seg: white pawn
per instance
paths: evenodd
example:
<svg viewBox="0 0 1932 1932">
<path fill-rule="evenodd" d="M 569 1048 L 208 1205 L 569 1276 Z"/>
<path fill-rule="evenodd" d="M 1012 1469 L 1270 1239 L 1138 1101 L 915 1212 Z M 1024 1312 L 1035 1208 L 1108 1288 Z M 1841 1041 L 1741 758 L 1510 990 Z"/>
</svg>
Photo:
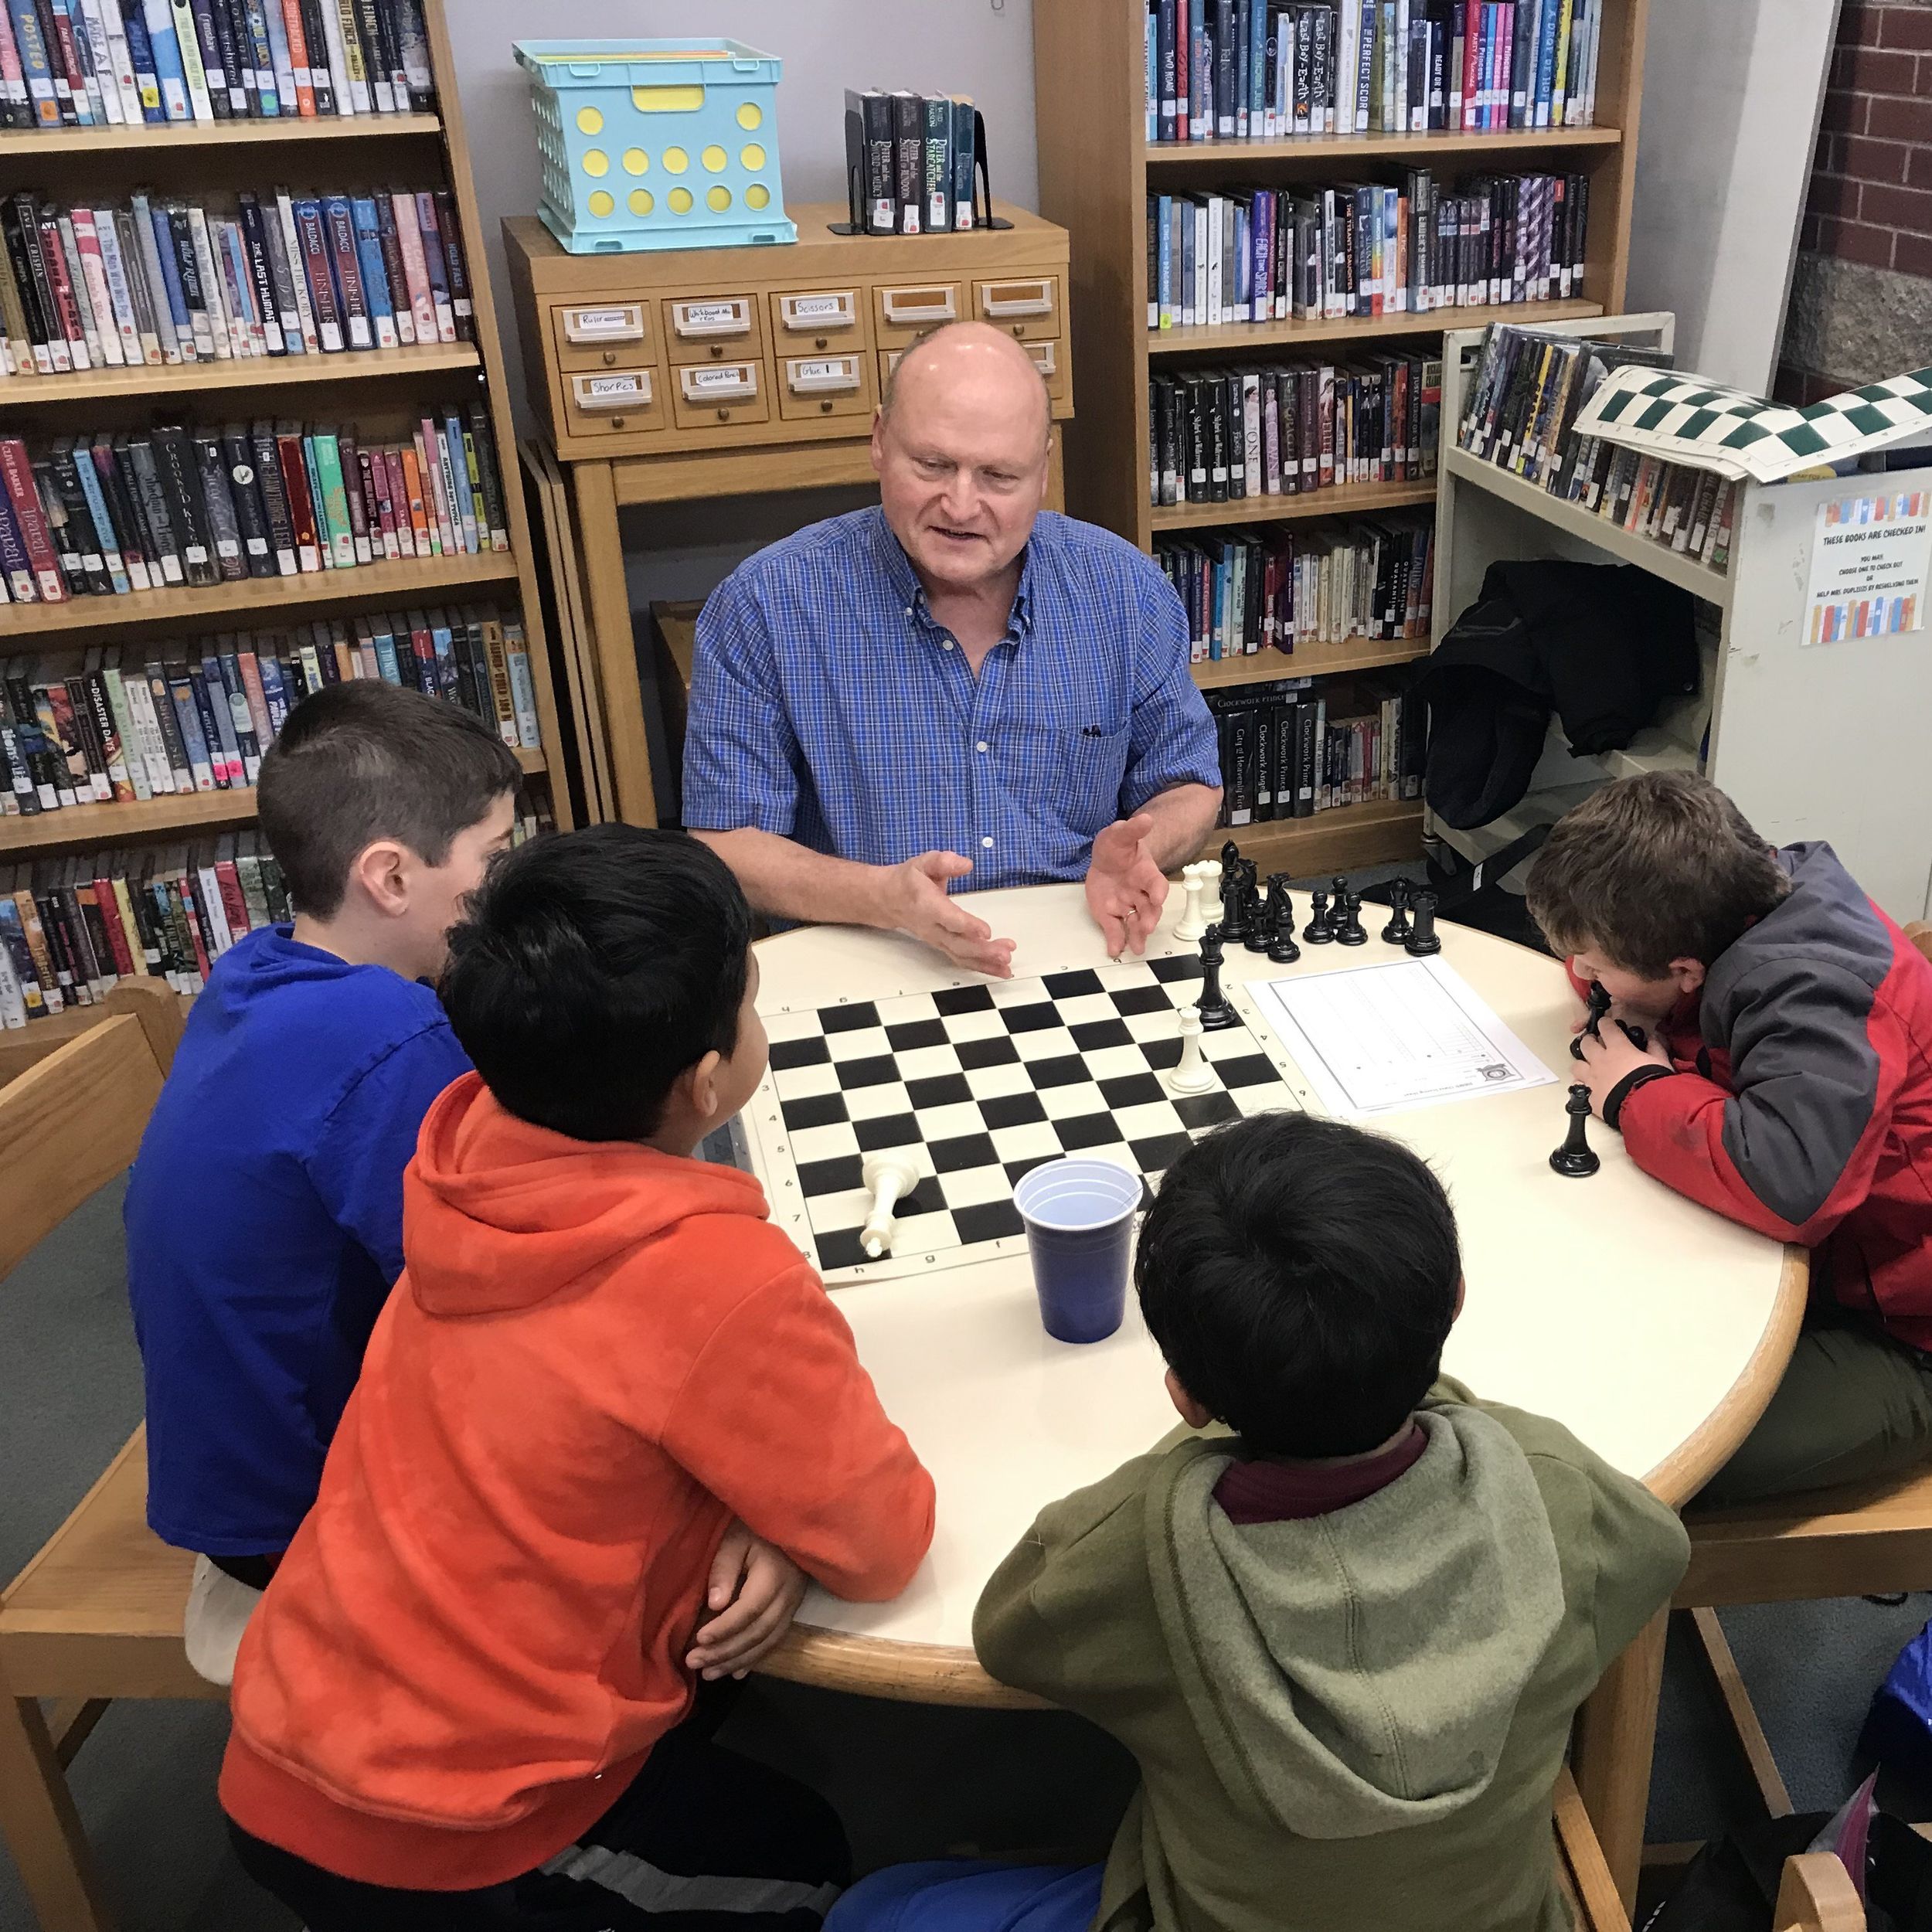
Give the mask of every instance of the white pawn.
<svg viewBox="0 0 1932 1932">
<path fill-rule="evenodd" d="M 1219 861 L 1203 861 L 1183 867 L 1182 876 L 1185 899 L 1182 914 L 1172 930 L 1175 940 L 1189 942 L 1198 940 L 1206 933 L 1206 923 L 1202 913 L 1203 900 L 1211 885 L 1218 881 L 1222 869 Z"/>
<path fill-rule="evenodd" d="M 1186 1096 L 1209 1090 L 1216 1085 L 1215 1076 L 1202 1052 L 1203 1029 L 1198 1008 L 1190 1005 L 1180 1009 L 1178 1015 L 1182 1049 L 1179 1064 L 1167 1075 L 1167 1083 L 1173 1092 Z"/>
<path fill-rule="evenodd" d="M 903 1152 L 886 1151 L 868 1155 L 862 1169 L 863 1183 L 873 1196 L 873 1206 L 861 1234 L 861 1246 L 869 1257 L 878 1258 L 892 1245 L 895 1227 L 894 1209 L 898 1201 L 913 1193 L 918 1184 L 919 1174 L 913 1160 Z"/>
</svg>

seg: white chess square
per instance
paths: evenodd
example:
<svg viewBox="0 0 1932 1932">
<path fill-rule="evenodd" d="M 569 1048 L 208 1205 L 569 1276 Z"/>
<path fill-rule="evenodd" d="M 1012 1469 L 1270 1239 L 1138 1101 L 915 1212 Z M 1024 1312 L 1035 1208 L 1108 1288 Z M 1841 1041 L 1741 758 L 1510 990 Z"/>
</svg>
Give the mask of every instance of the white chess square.
<svg viewBox="0 0 1932 1932">
<path fill-rule="evenodd" d="M 955 1041 L 972 1040 L 1007 1037 L 1007 1028 L 1000 1012 L 997 1009 L 947 1015 L 944 1021 L 948 1037 Z"/>
<path fill-rule="evenodd" d="M 950 1213 L 944 1209 L 900 1217 L 895 1222 L 889 1252 L 897 1257 L 957 1248 L 961 1245 L 960 1234 Z"/>
<path fill-rule="evenodd" d="M 882 1024 L 893 1026 L 936 1018 L 938 1012 L 931 994 L 921 992 L 902 995 L 878 1005 Z"/>
<path fill-rule="evenodd" d="M 1204 1057 L 1211 1061 L 1235 1059 L 1266 1052 L 1261 1043 L 1243 1026 L 1239 1026 L 1228 1029 L 1204 1032 L 1201 1039 Z"/>
<path fill-rule="evenodd" d="M 822 1030 L 815 1009 L 806 1009 L 791 1012 L 772 1013 L 762 1015 L 768 1039 L 775 1043 L 818 1037 Z"/>
<path fill-rule="evenodd" d="M 1114 1110 L 1114 1117 L 1117 1128 L 1129 1141 L 1152 1138 L 1181 1131 L 1182 1120 L 1170 1101 L 1162 1100 Z"/>
<path fill-rule="evenodd" d="M 1265 1113 L 1297 1109 L 1297 1104 L 1291 1091 L 1284 1085 L 1270 1083 L 1253 1087 L 1228 1090 L 1243 1116 L 1252 1117 Z"/>
<path fill-rule="evenodd" d="M 1023 1061 L 1032 1062 L 1077 1054 L 1078 1051 L 1070 1033 L 1062 1027 L 1050 1027 L 1012 1036 L 1013 1042 Z"/>
<path fill-rule="evenodd" d="M 869 1192 L 862 1189 L 807 1198 L 806 1203 L 808 1221 L 815 1234 L 862 1227 L 871 1211 L 872 1198 Z"/>
<path fill-rule="evenodd" d="M 1009 1096 L 1032 1091 L 1032 1083 L 1025 1064 L 1011 1063 L 968 1070 L 964 1075 L 969 1090 L 976 1100 Z"/>
<path fill-rule="evenodd" d="M 978 1107 L 970 1101 L 915 1110 L 923 1139 L 927 1145 L 936 1141 L 984 1131 L 985 1123 Z"/>
<path fill-rule="evenodd" d="M 1171 1040 L 1179 1038 L 1178 1009 L 1166 1011 L 1121 1015 L 1131 1038 L 1137 1042 Z"/>
<path fill-rule="evenodd" d="M 1039 1097 L 1049 1120 L 1076 1118 L 1107 1113 L 1108 1110 L 1097 1087 L 1087 1081 L 1043 1090 Z"/>
<path fill-rule="evenodd" d="M 894 1081 L 850 1090 L 845 1096 L 849 1117 L 854 1121 L 869 1121 L 911 1111 L 910 1097 L 904 1085 Z"/>
<path fill-rule="evenodd" d="M 957 1051 L 949 1045 L 903 1049 L 894 1055 L 902 1077 L 908 1081 L 957 1073 L 961 1067 Z"/>
<path fill-rule="evenodd" d="M 789 1148 L 794 1163 L 802 1164 L 857 1154 L 859 1149 L 855 1129 L 849 1121 L 815 1128 L 798 1129 L 790 1134 Z"/>
<path fill-rule="evenodd" d="M 1117 1010 L 1108 995 L 1104 992 L 1061 999 L 1054 1002 L 1063 1025 L 1069 1026 L 1117 1017 Z"/>
<path fill-rule="evenodd" d="M 839 1091 L 836 1069 L 828 1063 L 800 1067 L 773 1070 L 772 1077 L 779 1098 L 787 1100 L 832 1094 Z"/>
<path fill-rule="evenodd" d="M 1090 1077 L 1096 1080 L 1115 1079 L 1148 1072 L 1147 1058 L 1136 1046 L 1105 1047 L 1088 1051 L 1083 1057 Z"/>
<path fill-rule="evenodd" d="M 991 1136 L 996 1154 L 1002 1163 L 1059 1156 L 1063 1151 L 1058 1137 L 1049 1123 L 1041 1122 L 993 1130 Z"/>
<path fill-rule="evenodd" d="M 1047 998 L 1041 983 L 1037 978 L 1019 978 L 1015 979 L 994 981 L 990 989 L 995 1009 L 1036 1004 Z"/>
<path fill-rule="evenodd" d="M 1012 1189 L 1002 1168 L 995 1166 L 961 1170 L 940 1177 L 939 1184 L 950 1206 L 957 1208 L 988 1204 L 1010 1199 Z"/>
<path fill-rule="evenodd" d="M 827 1033 L 825 1039 L 832 1060 L 837 1064 L 861 1059 L 889 1055 L 891 1051 L 883 1026 L 875 1026 L 846 1032 Z"/>
</svg>

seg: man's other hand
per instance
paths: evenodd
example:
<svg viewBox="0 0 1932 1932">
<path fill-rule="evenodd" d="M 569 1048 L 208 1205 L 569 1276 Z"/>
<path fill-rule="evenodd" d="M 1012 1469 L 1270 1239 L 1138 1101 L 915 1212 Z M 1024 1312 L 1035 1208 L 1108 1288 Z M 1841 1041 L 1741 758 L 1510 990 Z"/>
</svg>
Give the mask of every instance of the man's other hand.
<svg viewBox="0 0 1932 1932">
<path fill-rule="evenodd" d="M 945 889 L 947 881 L 967 876 L 973 869 L 971 860 L 951 852 L 927 852 L 883 871 L 883 914 L 880 923 L 901 931 L 940 951 L 957 965 L 995 977 L 1011 978 L 1014 940 L 994 937 L 990 927 Z"/>
<path fill-rule="evenodd" d="M 1090 908 L 1103 934 L 1109 956 L 1117 959 L 1128 949 L 1139 955 L 1158 925 L 1168 889 L 1168 881 L 1153 857 L 1149 842 L 1155 821 L 1144 813 L 1107 826 L 1094 839 L 1085 889 Z"/>
</svg>

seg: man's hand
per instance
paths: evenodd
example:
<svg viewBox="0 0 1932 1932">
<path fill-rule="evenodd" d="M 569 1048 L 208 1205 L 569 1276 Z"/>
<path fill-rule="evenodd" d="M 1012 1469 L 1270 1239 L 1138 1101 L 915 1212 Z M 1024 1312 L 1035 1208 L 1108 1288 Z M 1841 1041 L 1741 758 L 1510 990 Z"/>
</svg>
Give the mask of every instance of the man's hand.
<svg viewBox="0 0 1932 1932">
<path fill-rule="evenodd" d="M 991 927 L 945 890 L 946 881 L 968 876 L 973 868 L 971 860 L 950 852 L 927 852 L 883 872 L 882 924 L 901 931 L 941 952 L 956 964 L 995 977 L 1010 978 L 1015 941 L 993 937 Z"/>
<path fill-rule="evenodd" d="M 710 1617 L 697 1628 L 685 1665 L 709 1682 L 729 1675 L 741 1679 L 783 1638 L 802 1600 L 808 1583 L 804 1573 L 784 1553 L 758 1539 L 740 1522 L 732 1522 L 713 1560 L 706 1600 Z"/>
<path fill-rule="evenodd" d="M 1109 825 L 1094 838 L 1085 889 L 1090 908 L 1103 934 L 1110 957 L 1118 958 L 1128 948 L 1139 955 L 1158 925 L 1168 889 L 1168 882 L 1151 854 L 1149 842 L 1155 821 L 1145 812 Z"/>
<path fill-rule="evenodd" d="M 1578 1037 L 1582 1054 L 1576 1079 L 1590 1087 L 1594 1111 L 1600 1117 L 1604 1100 L 1621 1080 L 1634 1070 L 1650 1064 L 1670 1067 L 1673 1063 L 1666 1053 L 1653 1041 L 1648 1050 L 1639 1050 L 1614 1021 L 1605 1019 L 1599 1040 L 1583 1032 Z"/>
</svg>

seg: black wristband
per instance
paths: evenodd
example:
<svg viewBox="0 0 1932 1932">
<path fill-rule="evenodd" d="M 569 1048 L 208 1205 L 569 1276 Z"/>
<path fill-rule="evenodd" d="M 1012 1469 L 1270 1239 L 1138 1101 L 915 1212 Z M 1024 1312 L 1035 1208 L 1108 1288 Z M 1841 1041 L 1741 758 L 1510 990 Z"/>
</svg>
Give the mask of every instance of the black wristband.
<svg viewBox="0 0 1932 1932">
<path fill-rule="evenodd" d="M 1621 1111 L 1632 1094 L 1641 1087 L 1658 1079 L 1675 1076 L 1675 1068 L 1653 1063 L 1634 1069 L 1617 1083 L 1604 1099 L 1600 1111 L 1604 1122 L 1613 1129 L 1619 1129 Z"/>
</svg>

